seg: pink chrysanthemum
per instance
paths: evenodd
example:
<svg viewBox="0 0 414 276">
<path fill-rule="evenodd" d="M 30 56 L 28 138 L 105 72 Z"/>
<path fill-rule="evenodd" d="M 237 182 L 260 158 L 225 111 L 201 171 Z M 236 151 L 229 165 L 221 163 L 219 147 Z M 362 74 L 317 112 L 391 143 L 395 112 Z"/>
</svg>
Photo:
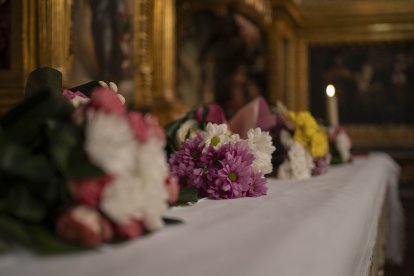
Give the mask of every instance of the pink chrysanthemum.
<svg viewBox="0 0 414 276">
<path fill-rule="evenodd" d="M 256 197 L 264 195 L 268 194 L 267 193 L 266 179 L 264 176 L 261 172 L 252 172 L 251 181 L 248 188 L 246 192 L 246 196 L 251 197 Z"/>
<path fill-rule="evenodd" d="M 209 197 L 214 199 L 225 198 L 233 198 L 242 197 L 246 192 L 251 181 L 252 165 L 254 157 L 248 149 L 245 143 L 241 142 L 225 144 L 217 149 L 209 146 L 202 159 L 206 164 L 206 193 Z"/>
<path fill-rule="evenodd" d="M 180 178 L 180 182 L 182 185 L 199 188 L 203 185 L 203 166 L 201 160 L 202 155 L 204 146 L 203 144 L 203 140 L 201 136 L 197 136 L 193 139 L 189 139 L 184 142 L 181 148 L 170 157 L 169 162 L 172 174 Z"/>
</svg>

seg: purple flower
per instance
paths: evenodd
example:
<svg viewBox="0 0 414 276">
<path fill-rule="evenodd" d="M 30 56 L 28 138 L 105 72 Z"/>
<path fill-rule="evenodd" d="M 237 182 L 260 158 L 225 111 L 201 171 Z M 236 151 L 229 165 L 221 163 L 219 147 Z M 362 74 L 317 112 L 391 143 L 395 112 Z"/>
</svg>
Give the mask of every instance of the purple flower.
<svg viewBox="0 0 414 276">
<path fill-rule="evenodd" d="M 246 192 L 246 196 L 252 197 L 256 197 L 267 194 L 266 178 L 264 177 L 263 173 L 257 172 L 252 172 L 251 181 L 248 188 Z"/>
<path fill-rule="evenodd" d="M 192 139 L 188 139 L 182 144 L 181 148 L 177 151 L 170 157 L 169 162 L 172 174 L 180 178 L 180 182 L 182 185 L 195 187 L 199 188 L 204 184 L 203 177 L 203 164 L 201 161 L 202 153 L 204 146 L 202 137 L 199 135 Z"/>
<path fill-rule="evenodd" d="M 331 160 L 331 156 L 328 152 L 325 156 L 317 158 L 314 158 L 314 167 L 312 171 L 312 175 L 318 175 L 323 174 L 327 172 L 330 165 Z"/>
<path fill-rule="evenodd" d="M 252 166 L 254 158 L 253 154 L 250 153 L 245 143 L 241 142 L 225 144 L 217 149 L 210 147 L 207 149 L 202 158 L 206 165 L 206 192 L 210 198 L 216 199 L 223 198 L 235 198 L 244 196 L 251 182 Z"/>
</svg>

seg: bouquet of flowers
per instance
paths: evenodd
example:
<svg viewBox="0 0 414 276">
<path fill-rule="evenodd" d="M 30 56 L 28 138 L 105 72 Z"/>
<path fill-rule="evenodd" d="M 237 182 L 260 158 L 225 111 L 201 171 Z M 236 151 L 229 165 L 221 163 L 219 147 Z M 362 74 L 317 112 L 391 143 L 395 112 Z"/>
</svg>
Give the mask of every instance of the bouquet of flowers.
<svg viewBox="0 0 414 276">
<path fill-rule="evenodd" d="M 180 184 L 184 187 L 189 187 L 197 189 L 199 197 L 208 197 L 214 199 L 225 199 L 251 196 L 249 197 L 265 195 L 267 191 L 265 175 L 272 171 L 271 157 L 272 153 L 275 149 L 270 136 L 267 132 L 262 132 L 260 128 L 252 129 L 248 131 L 248 138 L 244 140 L 237 134 L 231 134 L 228 130 L 226 124 L 218 124 L 208 123 L 205 130 L 199 132 L 193 137 L 188 138 L 184 141 L 176 152 L 171 155 L 169 162 L 172 174 L 178 177 Z"/>
<path fill-rule="evenodd" d="M 282 103 L 278 102 L 274 109 L 274 113 L 277 121 L 271 130 L 272 137 L 277 149 L 274 154 L 272 161 L 274 166 L 277 167 L 277 176 L 282 179 L 304 179 L 309 178 L 313 175 L 317 175 L 326 172 L 329 166 L 330 158 L 327 135 L 309 112 L 305 111 L 295 113 L 288 110 Z"/>
<path fill-rule="evenodd" d="M 43 68 L 35 71 L 30 75 L 27 83 L 25 100 L 0 119 L 0 180 L 2 184 L 0 188 L 0 231 L 1 237 L 22 243 L 39 251 L 65 251 L 79 248 L 65 240 L 91 246 L 116 239 L 127 239 L 139 236 L 143 233 L 161 228 L 164 224 L 163 215 L 169 204 L 177 199 L 179 189 L 177 179 L 170 174 L 164 150 L 166 140 L 164 132 L 154 117 L 127 110 L 113 84 L 107 85 L 94 82 L 69 90 L 64 91 L 62 96 L 61 73 L 51 68 Z"/>
</svg>

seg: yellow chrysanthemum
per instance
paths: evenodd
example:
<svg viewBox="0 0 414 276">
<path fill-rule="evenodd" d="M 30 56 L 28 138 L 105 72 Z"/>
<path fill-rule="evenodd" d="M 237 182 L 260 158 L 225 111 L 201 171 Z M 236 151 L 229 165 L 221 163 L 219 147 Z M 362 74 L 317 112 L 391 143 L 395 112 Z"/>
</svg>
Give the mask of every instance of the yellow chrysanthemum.
<svg viewBox="0 0 414 276">
<path fill-rule="evenodd" d="M 311 143 L 310 151 L 312 156 L 315 157 L 322 157 L 327 154 L 328 150 L 329 150 L 328 139 L 327 135 L 323 132 L 319 131 L 312 136 Z"/>
<path fill-rule="evenodd" d="M 305 147 L 311 153 L 312 157 L 322 157 L 327 154 L 329 149 L 328 138 L 326 134 L 322 130 L 312 115 L 307 111 L 303 111 L 297 113 L 289 112 L 289 119 L 294 123 L 296 127 L 294 137 L 294 139 Z"/>
</svg>

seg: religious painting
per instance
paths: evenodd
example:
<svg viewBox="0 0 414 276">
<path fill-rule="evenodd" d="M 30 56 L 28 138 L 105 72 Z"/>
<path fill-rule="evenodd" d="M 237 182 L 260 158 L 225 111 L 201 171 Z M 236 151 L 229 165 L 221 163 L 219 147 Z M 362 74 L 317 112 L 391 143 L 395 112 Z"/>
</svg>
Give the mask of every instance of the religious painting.
<svg viewBox="0 0 414 276">
<path fill-rule="evenodd" d="M 194 13 L 189 17 L 182 17 L 178 12 L 177 21 L 177 81 L 176 94 L 184 104 L 190 107 L 203 102 L 216 102 L 223 107 L 228 117 L 232 116 L 236 111 L 250 100 L 260 94 L 266 96 L 267 87 L 266 82 L 266 38 L 259 25 L 241 13 L 231 9 L 225 13 L 219 14 L 211 10 L 200 10 Z M 181 4 L 186 1 L 177 1 L 178 10 Z"/>
<path fill-rule="evenodd" d="M 325 90 L 328 84 L 334 85 L 338 99 L 340 124 L 414 124 L 414 41 L 398 42 L 326 46 L 311 46 L 309 52 L 310 61 L 309 74 L 311 102 L 311 111 L 324 122 L 326 117 L 325 102 L 326 97 Z"/>
<path fill-rule="evenodd" d="M 70 81 L 75 85 L 93 80 L 114 81 L 118 86 L 120 91 L 128 98 L 132 98 L 134 91 L 133 44 L 134 0 L 79 0 L 73 2 L 72 22 L 73 26 L 72 31 L 72 50 L 74 58 L 73 64 L 73 68 Z"/>
<path fill-rule="evenodd" d="M 0 70 L 6 70 L 10 69 L 11 57 L 10 49 L 11 41 L 11 4 L 11 0 L 0 0 Z"/>
</svg>

